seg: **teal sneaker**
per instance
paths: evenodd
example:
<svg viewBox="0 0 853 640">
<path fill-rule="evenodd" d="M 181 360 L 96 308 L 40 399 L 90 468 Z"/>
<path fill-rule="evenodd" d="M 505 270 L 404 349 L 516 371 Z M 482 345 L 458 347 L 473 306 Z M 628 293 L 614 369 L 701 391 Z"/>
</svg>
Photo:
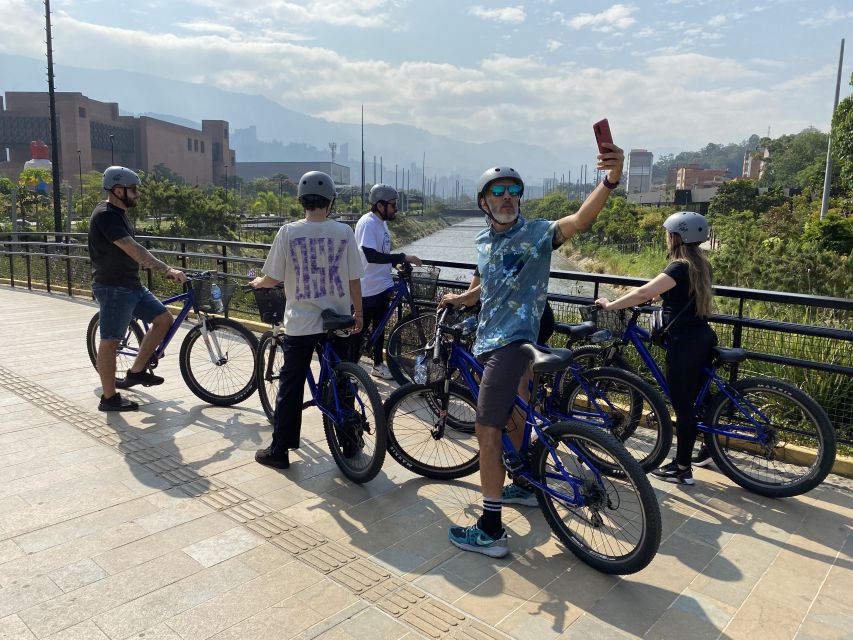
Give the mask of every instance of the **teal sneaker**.
<svg viewBox="0 0 853 640">
<path fill-rule="evenodd" d="M 514 483 L 511 483 L 503 487 L 502 494 L 502 502 L 505 504 L 516 504 L 526 506 L 537 506 L 538 502 L 534 492 L 521 487 Z"/>
<path fill-rule="evenodd" d="M 500 558 L 509 554 L 507 533 L 502 529 L 499 538 L 494 538 L 474 524 L 468 527 L 450 527 L 449 532 L 449 541 L 462 550 L 477 552 L 491 557 Z"/>
</svg>

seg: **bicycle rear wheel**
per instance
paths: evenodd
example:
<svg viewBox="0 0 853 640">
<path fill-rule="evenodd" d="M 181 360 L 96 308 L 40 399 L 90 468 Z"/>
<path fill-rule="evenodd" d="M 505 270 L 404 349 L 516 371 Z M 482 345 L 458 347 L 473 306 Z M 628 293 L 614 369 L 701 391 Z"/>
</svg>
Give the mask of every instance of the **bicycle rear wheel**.
<svg viewBox="0 0 853 640">
<path fill-rule="evenodd" d="M 189 389 L 198 397 L 208 403 L 219 406 L 230 406 L 243 401 L 252 395 L 256 387 L 255 365 L 258 341 L 254 334 L 238 322 L 230 319 L 209 317 L 202 320 L 206 325 L 208 333 L 206 339 L 199 324 L 193 327 L 182 342 L 179 361 L 181 373 Z M 217 348 L 222 357 L 217 359 Z"/>
<path fill-rule="evenodd" d="M 573 361 L 586 370 L 606 366 L 616 367 L 631 372 L 635 372 L 632 368 L 620 353 L 616 352 L 610 359 L 606 359 L 608 348 L 597 345 L 584 345 L 572 349 L 573 355 Z"/>
<path fill-rule="evenodd" d="M 144 332 L 136 320 L 132 320 L 128 326 L 124 336 L 119 342 L 116 357 L 116 374 L 121 376 L 130 369 L 135 359 L 144 336 Z M 90 321 L 86 331 L 87 351 L 93 366 L 97 371 L 97 356 L 100 339 L 99 332 L 99 313 L 96 313 Z"/>
<path fill-rule="evenodd" d="M 385 417 L 380 396 L 375 384 L 360 366 L 347 362 L 339 362 L 333 370 L 335 393 L 331 381 L 326 383 L 321 393 L 324 431 L 332 455 L 344 475 L 356 483 L 364 483 L 374 478 L 381 470 L 387 447 L 387 433 Z"/>
<path fill-rule="evenodd" d="M 533 476 L 556 496 L 537 487 L 536 492 L 540 507 L 549 525 L 562 542 L 583 562 L 604 573 L 624 575 L 640 571 L 652 561 L 660 544 L 661 532 L 661 515 L 655 494 L 644 472 L 616 438 L 602 430 L 593 429 L 573 421 L 551 424 L 545 431 L 546 435 L 535 443 L 530 454 Z M 599 459 L 620 470 L 616 476 L 606 476 L 596 467 Z M 579 483 L 578 495 L 566 475 Z"/>
<path fill-rule="evenodd" d="M 256 363 L 256 376 L 258 391 L 262 406 L 270 422 L 273 423 L 276 400 L 280 383 L 281 372 L 284 362 L 283 350 L 273 331 L 267 331 L 262 336 L 259 342 Z"/>
<path fill-rule="evenodd" d="M 577 417 L 584 423 L 592 424 L 605 428 L 623 443 L 629 453 L 646 472 L 658 467 L 670 450 L 673 435 L 671 419 L 665 403 L 658 393 L 637 375 L 614 367 L 602 367 L 581 372 L 578 379 L 569 371 L 564 374 L 560 394 L 560 410 L 563 415 Z M 617 469 L 609 469 L 607 462 L 602 460 L 600 466 L 612 474 Z"/>
<path fill-rule="evenodd" d="M 732 436 L 705 432 L 705 442 L 713 459 L 721 471 L 737 484 L 757 494 L 772 497 L 789 497 L 803 494 L 821 483 L 831 470 L 836 454 L 836 436 L 830 420 L 818 403 L 798 388 L 777 380 L 761 378 L 742 379 L 727 388 L 742 409 L 723 393 L 717 395 L 707 411 L 706 425 L 718 430 L 732 432 Z M 764 443 L 749 442 L 736 435 L 747 433 L 757 425 L 761 428 Z"/>
<path fill-rule="evenodd" d="M 397 389 L 385 403 L 385 412 L 388 428 L 389 453 L 403 466 L 424 477 L 435 479 L 454 479 L 467 476 L 479 470 L 479 446 L 473 428 L 476 417 L 476 403 L 470 394 L 453 384 L 448 394 L 448 414 L 445 419 L 440 416 L 443 392 L 429 386 L 417 384 L 408 384 Z"/>
</svg>

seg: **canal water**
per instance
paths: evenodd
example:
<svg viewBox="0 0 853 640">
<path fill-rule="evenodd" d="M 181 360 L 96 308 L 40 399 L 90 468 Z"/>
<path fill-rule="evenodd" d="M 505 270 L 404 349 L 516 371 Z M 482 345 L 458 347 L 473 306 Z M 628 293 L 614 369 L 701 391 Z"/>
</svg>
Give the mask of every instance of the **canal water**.
<svg viewBox="0 0 853 640">
<path fill-rule="evenodd" d="M 423 259 L 474 263 L 476 256 L 474 248 L 474 239 L 485 226 L 484 218 L 467 218 L 462 221 L 428 236 L 394 250 L 417 256 Z M 593 292 L 593 284 L 550 278 L 549 292 L 590 296 Z M 551 271 L 580 271 L 577 266 L 557 251 L 552 253 Z M 448 280 L 456 280 L 469 283 L 473 271 L 442 267 L 440 278 Z M 601 293 L 606 295 L 603 287 Z"/>
</svg>

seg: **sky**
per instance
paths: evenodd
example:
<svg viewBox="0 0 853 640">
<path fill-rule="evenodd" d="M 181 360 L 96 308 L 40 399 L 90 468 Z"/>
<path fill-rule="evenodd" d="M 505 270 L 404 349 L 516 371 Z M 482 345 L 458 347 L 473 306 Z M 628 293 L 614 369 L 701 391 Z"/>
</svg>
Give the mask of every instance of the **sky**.
<svg viewBox="0 0 853 640">
<path fill-rule="evenodd" d="M 778 136 L 812 126 L 829 129 L 841 37 L 853 35 L 853 4 L 847 0 L 757 0 L 752 3 L 730 0 L 659 0 L 655 2 L 575 2 L 556 0 L 469 2 L 446 0 L 141 0 L 131 3 L 96 0 L 52 0 L 55 62 L 108 70 L 132 70 L 270 98 L 291 109 L 341 122 L 358 122 L 363 104 L 368 123 L 404 123 L 469 142 L 513 140 L 542 146 L 554 152 L 592 142 L 591 123 L 607 116 L 617 145 L 662 151 L 699 149 L 709 142 L 739 142 L 753 134 Z M 0 0 L 0 51 L 37 58 L 44 57 L 44 7 L 35 0 Z M 849 40 L 840 95 L 849 95 L 853 45 Z M 121 102 L 121 73 L 108 73 L 103 82 L 115 84 L 116 101 Z"/>
</svg>

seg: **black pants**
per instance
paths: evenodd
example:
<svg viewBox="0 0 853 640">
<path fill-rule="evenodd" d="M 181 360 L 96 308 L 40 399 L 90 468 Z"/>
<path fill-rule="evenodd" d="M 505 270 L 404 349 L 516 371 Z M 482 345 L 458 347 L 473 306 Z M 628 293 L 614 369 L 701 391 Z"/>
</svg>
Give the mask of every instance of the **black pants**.
<svg viewBox="0 0 853 640">
<path fill-rule="evenodd" d="M 326 334 L 315 334 L 304 336 L 285 336 L 283 342 L 284 365 L 281 370 L 281 380 L 275 406 L 274 427 L 271 449 L 272 454 L 282 454 L 289 449 L 299 448 L 301 430 L 303 397 L 306 378 L 314 352 L 322 353 Z M 331 346 L 341 359 L 345 359 L 349 349 L 349 338 L 335 338 Z"/>
<path fill-rule="evenodd" d="M 705 322 L 675 329 L 669 334 L 666 356 L 666 377 L 670 392 L 670 397 L 676 416 L 677 447 L 675 461 L 682 466 L 690 465 L 698 430 L 695 409 L 695 401 L 704 378 L 702 369 L 709 363 L 712 349 L 717 343 L 717 336 Z"/>
<path fill-rule="evenodd" d="M 361 332 L 352 335 L 350 345 L 350 361 L 358 362 L 363 341 L 368 338 L 375 329 L 381 322 L 389 306 L 390 300 L 387 292 L 364 297 L 362 303 L 364 325 Z M 372 354 L 373 362 L 376 367 L 383 363 L 384 336 L 382 336 L 373 347 Z"/>
</svg>

